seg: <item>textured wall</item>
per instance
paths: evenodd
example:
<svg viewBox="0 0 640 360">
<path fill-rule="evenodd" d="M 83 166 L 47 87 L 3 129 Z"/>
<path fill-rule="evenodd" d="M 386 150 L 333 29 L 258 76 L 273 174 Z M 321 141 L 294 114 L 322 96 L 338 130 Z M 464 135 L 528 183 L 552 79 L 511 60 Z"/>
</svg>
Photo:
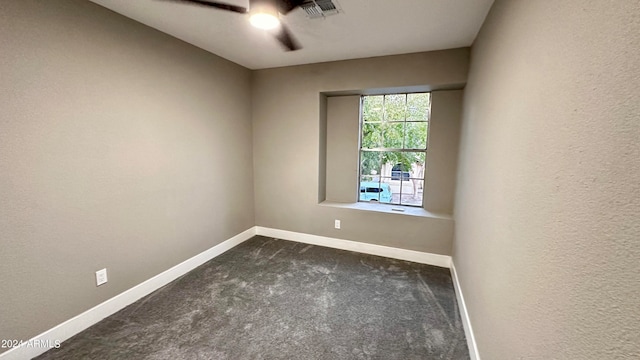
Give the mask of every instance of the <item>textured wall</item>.
<svg viewBox="0 0 640 360">
<path fill-rule="evenodd" d="M 455 214 L 454 260 L 483 359 L 640 359 L 640 83 L 640 2 L 588 0 L 563 1 L 497 0 L 473 47 L 470 73 L 465 97 Z"/>
<path fill-rule="evenodd" d="M 92 3 L 80 0 L 56 1 L 0 1 L 0 339 L 28 339 L 226 239 L 253 226 L 252 146 L 250 115 L 250 71 L 132 21 Z M 109 269 L 109 283 L 95 287 L 94 271 L 105 267 Z"/>
<path fill-rule="evenodd" d="M 441 51 L 326 63 L 253 71 L 252 86 L 252 113 L 254 137 L 254 181 L 256 225 L 319 235 L 447 255 L 451 252 L 453 221 L 449 218 L 432 218 L 349 209 L 318 205 L 319 179 L 324 171 L 317 165 L 324 149 L 320 142 L 324 135 L 321 130 L 319 115 L 321 111 L 319 96 L 322 92 L 337 92 L 404 87 L 408 89 L 421 86 L 436 89 L 465 85 L 468 67 L 468 48 Z M 334 219 L 342 219 L 342 230 L 333 229 Z"/>
<path fill-rule="evenodd" d="M 358 201 L 358 162 L 359 130 L 360 94 L 350 96 L 336 96 L 327 98 L 327 105 L 326 126 L 327 130 L 326 147 L 326 200 L 330 201 L 352 203 Z"/>
<path fill-rule="evenodd" d="M 448 214 L 453 214 L 458 152 L 459 144 L 463 91 L 459 90 L 432 91 L 431 121 L 429 127 L 429 138 L 425 176 L 425 192 L 424 207 L 429 211 Z"/>
</svg>

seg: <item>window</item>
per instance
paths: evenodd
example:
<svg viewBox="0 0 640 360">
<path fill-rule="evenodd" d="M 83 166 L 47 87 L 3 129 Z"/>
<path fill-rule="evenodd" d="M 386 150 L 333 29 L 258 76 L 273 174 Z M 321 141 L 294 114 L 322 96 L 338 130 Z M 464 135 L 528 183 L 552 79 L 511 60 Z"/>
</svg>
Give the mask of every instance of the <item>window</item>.
<svg viewBox="0 0 640 360">
<path fill-rule="evenodd" d="M 360 180 L 359 201 L 376 202 L 412 206 L 423 206 L 424 176 L 431 101 L 430 93 L 410 93 L 408 94 L 393 94 L 361 97 L 359 172 Z"/>
</svg>

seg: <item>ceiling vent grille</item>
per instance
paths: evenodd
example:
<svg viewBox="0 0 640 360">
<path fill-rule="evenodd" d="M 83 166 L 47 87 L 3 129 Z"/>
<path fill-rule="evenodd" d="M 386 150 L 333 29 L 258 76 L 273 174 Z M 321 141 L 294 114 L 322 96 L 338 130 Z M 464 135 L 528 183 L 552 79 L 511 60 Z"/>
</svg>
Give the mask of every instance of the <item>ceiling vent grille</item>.
<svg viewBox="0 0 640 360">
<path fill-rule="evenodd" d="M 309 18 L 313 19 L 326 17 L 326 16 L 338 14 L 340 11 L 334 0 L 309 0 L 301 5 L 301 7 L 306 13 Z"/>
</svg>

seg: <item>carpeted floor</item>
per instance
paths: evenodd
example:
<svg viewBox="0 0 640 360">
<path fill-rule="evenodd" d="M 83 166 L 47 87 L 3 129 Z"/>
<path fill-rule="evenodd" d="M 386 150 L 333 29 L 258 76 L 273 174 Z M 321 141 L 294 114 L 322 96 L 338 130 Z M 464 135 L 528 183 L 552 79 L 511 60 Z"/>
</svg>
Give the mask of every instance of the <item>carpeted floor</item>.
<svg viewBox="0 0 640 360">
<path fill-rule="evenodd" d="M 70 339 L 36 359 L 461 359 L 470 359 L 450 275 L 448 269 L 257 236 L 236 247 Z"/>
</svg>

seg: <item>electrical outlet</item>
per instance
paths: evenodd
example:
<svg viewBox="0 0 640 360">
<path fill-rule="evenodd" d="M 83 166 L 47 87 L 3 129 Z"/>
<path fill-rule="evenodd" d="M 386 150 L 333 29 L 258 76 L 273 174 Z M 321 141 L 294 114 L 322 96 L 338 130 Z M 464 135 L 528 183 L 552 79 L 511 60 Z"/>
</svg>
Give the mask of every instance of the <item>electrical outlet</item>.
<svg viewBox="0 0 640 360">
<path fill-rule="evenodd" d="M 108 280 L 107 275 L 107 268 L 96 271 L 96 285 L 99 286 L 105 283 L 107 283 Z"/>
<path fill-rule="evenodd" d="M 336 219 L 335 222 L 335 229 L 341 229 L 341 221 Z"/>
</svg>

